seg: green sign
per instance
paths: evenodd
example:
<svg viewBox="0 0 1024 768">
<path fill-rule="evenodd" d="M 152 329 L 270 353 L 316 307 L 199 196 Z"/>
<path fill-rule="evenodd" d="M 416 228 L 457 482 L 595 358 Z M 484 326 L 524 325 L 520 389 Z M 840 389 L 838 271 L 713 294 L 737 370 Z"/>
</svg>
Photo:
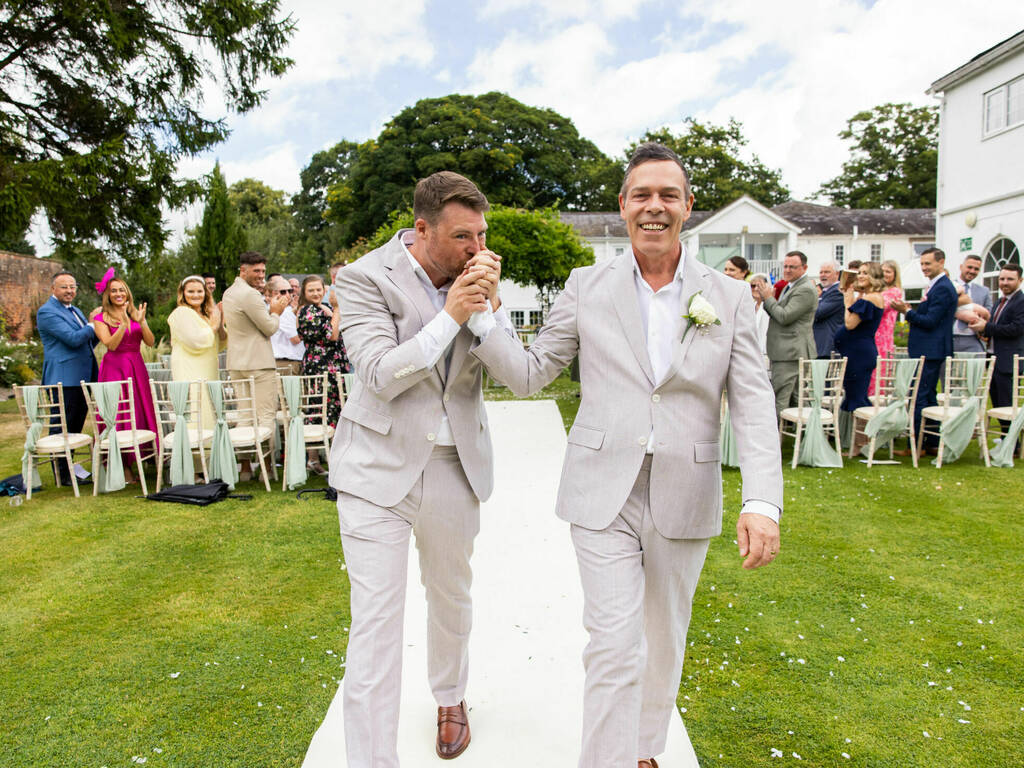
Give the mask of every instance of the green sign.
<svg viewBox="0 0 1024 768">
<path fill-rule="evenodd" d="M 971 237 L 960 238 L 960 252 L 966 252 L 972 250 L 972 246 L 973 238 Z"/>
</svg>

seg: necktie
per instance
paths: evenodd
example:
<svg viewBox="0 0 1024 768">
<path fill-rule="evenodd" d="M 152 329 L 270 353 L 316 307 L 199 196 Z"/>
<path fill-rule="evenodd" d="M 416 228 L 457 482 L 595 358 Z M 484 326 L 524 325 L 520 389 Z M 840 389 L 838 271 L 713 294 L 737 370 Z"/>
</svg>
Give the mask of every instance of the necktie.
<svg viewBox="0 0 1024 768">
<path fill-rule="evenodd" d="M 1004 307 L 1007 302 L 1007 298 L 1005 296 L 1001 298 L 999 303 L 995 311 L 992 316 L 991 321 L 993 324 L 996 323 Z"/>
<path fill-rule="evenodd" d="M 779 298 L 780 301 L 786 296 L 792 287 L 792 283 L 788 283 L 784 287 L 782 292 Z"/>
<path fill-rule="evenodd" d="M 76 324 L 80 327 L 84 327 L 84 324 L 81 319 L 78 315 L 74 310 L 72 306 L 68 305 L 67 308 L 69 312 L 73 318 Z"/>
</svg>

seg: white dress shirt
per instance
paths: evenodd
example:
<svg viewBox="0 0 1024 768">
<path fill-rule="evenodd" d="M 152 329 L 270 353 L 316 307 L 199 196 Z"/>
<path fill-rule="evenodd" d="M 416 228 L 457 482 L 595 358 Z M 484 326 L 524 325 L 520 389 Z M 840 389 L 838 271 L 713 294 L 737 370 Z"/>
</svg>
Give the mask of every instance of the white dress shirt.
<svg viewBox="0 0 1024 768">
<path fill-rule="evenodd" d="M 270 338 L 272 348 L 275 359 L 281 359 L 302 361 L 306 345 L 300 341 L 294 344 L 291 339 L 298 336 L 296 315 L 294 309 L 289 305 L 281 312 L 278 329 Z"/>
<path fill-rule="evenodd" d="M 681 305 L 683 292 L 683 268 L 687 253 L 683 246 L 673 280 L 655 292 L 643 277 L 634 255 L 633 264 L 635 285 L 641 318 L 647 341 L 647 350 L 655 381 L 660 385 L 669 371 L 681 340 L 675 336 L 678 320 L 685 311 Z M 761 514 L 778 523 L 780 516 L 779 508 L 762 500 L 748 500 L 743 505 L 741 512 Z M 647 440 L 647 452 L 652 454 L 656 443 L 653 429 Z"/>
<path fill-rule="evenodd" d="M 414 337 L 420 346 L 429 367 L 435 366 L 443 354 L 447 355 L 460 327 L 444 309 L 451 282 L 447 283 L 439 288 L 435 287 L 423 268 L 407 248 L 415 242 L 415 231 L 406 231 L 401 241 L 412 268 L 437 313 Z M 504 309 L 500 307 L 497 311 L 482 311 L 474 313 L 467 322 L 469 329 L 482 341 L 486 339 L 488 333 L 499 324 L 508 332 L 515 333 Z M 455 445 L 447 415 L 443 413 L 440 425 L 436 431 L 435 444 L 449 446 Z"/>
</svg>

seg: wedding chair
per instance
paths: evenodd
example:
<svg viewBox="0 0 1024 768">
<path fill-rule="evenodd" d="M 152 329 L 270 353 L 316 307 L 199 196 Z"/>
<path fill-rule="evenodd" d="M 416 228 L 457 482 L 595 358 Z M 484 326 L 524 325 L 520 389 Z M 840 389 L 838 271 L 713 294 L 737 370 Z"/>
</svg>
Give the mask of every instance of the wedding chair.
<svg viewBox="0 0 1024 768">
<path fill-rule="evenodd" d="M 282 481 L 282 490 L 301 484 L 306 480 L 306 455 L 308 447 L 315 447 L 327 456 L 330 450 L 330 440 L 334 434 L 334 428 L 327 423 L 327 410 L 329 395 L 328 372 L 318 374 L 278 377 L 278 392 L 284 418 L 285 446 L 285 468 Z"/>
<path fill-rule="evenodd" d="M 826 360 L 804 359 L 799 360 L 798 393 L 798 406 L 783 409 L 779 417 L 779 429 L 781 434 L 795 438 L 792 464 L 793 469 L 799 462 L 817 466 L 842 466 L 839 425 L 839 406 L 847 359 L 843 357 Z M 834 454 L 828 443 L 829 433 L 835 444 Z M 823 407 L 823 401 L 828 403 L 829 407 Z M 805 448 L 801 456 L 802 443 Z M 791 431 L 786 428 L 791 424 Z"/>
<path fill-rule="evenodd" d="M 344 373 L 336 372 L 335 375 L 339 394 L 341 401 L 341 406 L 343 406 L 354 385 L 356 377 L 354 373 Z"/>
<path fill-rule="evenodd" d="M 86 434 L 69 432 L 67 428 L 62 385 L 56 384 L 33 386 L 14 386 L 14 395 L 26 429 L 22 461 L 22 475 L 27 500 L 31 500 L 33 486 L 37 485 L 35 463 L 50 463 L 54 471 L 56 485 L 60 487 L 60 476 L 55 462 L 63 459 L 71 470 L 69 474 L 75 496 L 79 498 L 78 482 L 73 469 L 75 453 L 80 452 L 90 453 L 92 437 Z"/>
<path fill-rule="evenodd" d="M 204 483 L 209 481 L 204 447 L 209 446 L 214 430 L 201 428 L 201 405 L 202 385 L 201 381 L 156 381 L 151 379 L 150 384 L 160 435 L 158 445 L 156 492 L 161 490 L 165 460 L 170 465 L 170 485 L 191 484 L 195 483 L 194 456 L 198 457 Z"/>
<path fill-rule="evenodd" d="M 878 356 L 876 363 L 875 395 L 871 397 L 872 405 L 859 407 L 853 413 L 853 437 L 848 457 L 852 459 L 863 446 L 858 444 L 857 435 L 863 435 L 867 449 L 867 467 L 872 467 L 875 452 L 878 446 L 887 444 L 889 448 L 889 460 L 893 459 L 893 439 L 906 434 L 910 443 L 913 466 L 917 469 L 918 463 L 916 440 L 911 419 L 923 369 L 924 358 L 908 359 L 895 359 Z"/>
<path fill-rule="evenodd" d="M 943 460 L 956 461 L 974 436 L 978 435 L 982 454 L 986 467 L 990 466 L 985 415 L 985 406 L 995 361 L 994 357 L 987 360 L 974 357 L 947 357 L 945 372 L 945 397 L 940 405 L 922 408 L 918 439 L 918 445 L 923 447 L 925 434 L 939 438 L 938 453 L 934 466 L 941 468 Z M 927 425 L 929 421 L 937 423 L 936 427 Z"/>
<path fill-rule="evenodd" d="M 248 378 L 206 382 L 212 405 L 217 417 L 211 444 L 211 473 L 233 486 L 237 479 L 237 472 L 233 461 L 239 455 L 253 455 L 257 458 L 266 490 L 271 491 L 267 470 L 268 461 L 275 483 L 278 478 L 277 470 L 272 459 L 274 425 L 260 423 L 255 404 L 254 379 Z M 226 455 L 229 449 L 232 456 Z"/>
<path fill-rule="evenodd" d="M 1011 393 L 1012 397 L 1011 405 L 1007 406 L 989 408 L 986 412 L 985 420 L 998 419 L 999 426 L 997 432 L 1001 441 L 1010 440 L 1015 445 L 1024 421 L 1024 357 L 1014 354 L 1013 363 Z M 1007 449 L 1000 445 L 1000 454 L 1005 452 L 1012 466 L 1013 448 Z M 1020 458 L 1024 458 L 1024 441 L 1021 441 Z"/>
<path fill-rule="evenodd" d="M 149 495 L 142 461 L 158 456 L 158 435 L 153 431 L 136 427 L 136 407 L 133 388 L 133 381 L 130 377 L 123 380 L 107 382 L 81 382 L 96 434 L 93 444 L 93 465 L 94 471 L 93 496 L 97 495 L 101 489 L 105 492 L 115 491 L 125 487 L 121 452 L 134 454 L 143 495 Z"/>
</svg>

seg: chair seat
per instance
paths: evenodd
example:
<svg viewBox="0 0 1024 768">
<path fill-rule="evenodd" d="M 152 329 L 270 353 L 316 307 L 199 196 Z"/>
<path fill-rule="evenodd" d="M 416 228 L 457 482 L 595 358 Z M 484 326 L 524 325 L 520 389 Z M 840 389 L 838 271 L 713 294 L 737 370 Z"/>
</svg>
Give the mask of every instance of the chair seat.
<svg viewBox="0 0 1024 768">
<path fill-rule="evenodd" d="M 238 446 L 245 445 L 252 445 L 257 442 L 262 442 L 269 439 L 272 432 L 271 428 L 266 426 L 260 426 L 256 428 L 249 426 L 233 427 L 228 430 L 232 445 Z"/>
<path fill-rule="evenodd" d="M 881 412 L 880 407 L 877 411 L 874 406 L 863 406 L 855 409 L 853 413 L 856 418 L 865 420 L 869 420 L 879 412 Z"/>
<path fill-rule="evenodd" d="M 783 420 L 793 422 L 806 423 L 811 415 L 812 409 L 808 407 L 798 408 L 792 407 L 784 409 L 780 415 Z M 833 415 L 831 411 L 819 409 L 822 425 L 828 425 L 833 423 Z"/>
<path fill-rule="evenodd" d="M 64 445 L 64 436 L 60 434 L 55 434 L 38 437 L 36 444 L 36 453 L 61 453 L 65 450 Z M 79 433 L 67 433 L 67 439 L 68 447 L 73 450 L 86 446 L 91 444 L 93 440 L 92 436 Z"/>
<path fill-rule="evenodd" d="M 136 445 L 141 445 L 155 441 L 157 436 L 155 432 L 148 430 L 136 429 L 134 433 L 135 437 L 133 442 L 132 436 L 132 432 L 127 430 L 119 430 L 117 435 L 119 447 L 122 449 Z M 110 437 L 105 437 L 100 440 L 99 447 L 106 451 L 109 447 Z"/>
<path fill-rule="evenodd" d="M 964 409 L 958 406 L 951 406 L 947 409 L 942 406 L 930 406 L 922 409 L 922 417 L 939 422 L 949 419 L 951 419 Z"/>
<path fill-rule="evenodd" d="M 201 441 L 203 445 L 209 444 L 212 439 L 213 430 L 203 430 L 196 428 L 188 428 L 189 444 L 191 448 L 199 447 Z M 171 450 L 174 440 L 174 433 L 171 431 L 163 436 L 162 443 L 164 450 Z"/>
<path fill-rule="evenodd" d="M 1005 420 L 1013 420 L 1014 415 L 1012 406 L 1005 406 L 1001 407 L 995 407 L 988 409 L 986 413 L 989 418 L 995 418 Z"/>
<path fill-rule="evenodd" d="M 307 443 L 311 441 L 320 441 L 324 439 L 324 433 L 325 429 L 324 425 L 316 424 L 304 424 L 303 429 L 304 439 Z M 335 430 L 330 425 L 326 425 L 326 439 L 332 438 Z"/>
</svg>

